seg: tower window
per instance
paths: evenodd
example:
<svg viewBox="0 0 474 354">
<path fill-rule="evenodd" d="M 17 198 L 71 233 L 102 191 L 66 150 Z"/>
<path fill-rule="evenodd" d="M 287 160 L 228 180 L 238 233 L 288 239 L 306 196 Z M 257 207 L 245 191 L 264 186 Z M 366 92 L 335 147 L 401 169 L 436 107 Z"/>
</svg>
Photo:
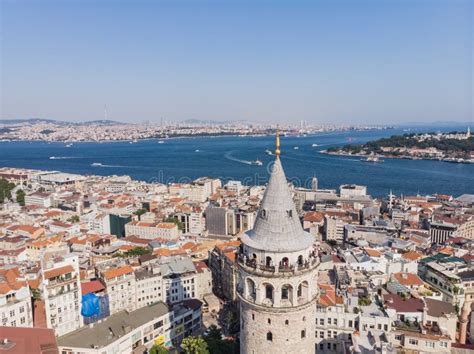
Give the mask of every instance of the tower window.
<svg viewBox="0 0 474 354">
<path fill-rule="evenodd" d="M 292 210 L 287 210 L 287 214 L 289 218 L 292 218 L 293 215 Z"/>
<path fill-rule="evenodd" d="M 265 263 L 267 267 L 271 267 L 272 265 L 272 258 L 268 256 L 267 256 L 265 260 Z"/>
<path fill-rule="evenodd" d="M 267 219 L 267 214 L 265 209 L 262 209 L 260 212 L 260 217 L 263 219 Z"/>
<path fill-rule="evenodd" d="M 269 284 L 268 283 L 265 287 L 265 294 L 267 299 L 273 300 L 273 286 Z"/>
<path fill-rule="evenodd" d="M 289 325 L 289 320 L 285 320 L 285 325 Z"/>
<path fill-rule="evenodd" d="M 256 315 L 252 314 L 252 320 L 255 320 L 255 316 Z"/>
<path fill-rule="evenodd" d="M 306 336 L 305 330 L 302 330 L 301 333 L 301 338 L 305 338 Z"/>
<path fill-rule="evenodd" d="M 271 341 L 273 340 L 273 336 L 271 332 L 267 332 L 266 339 L 267 337 L 267 341 Z"/>
<path fill-rule="evenodd" d="M 269 317 L 267 321 L 269 325 L 270 323 L 271 325 L 271 319 Z"/>
</svg>

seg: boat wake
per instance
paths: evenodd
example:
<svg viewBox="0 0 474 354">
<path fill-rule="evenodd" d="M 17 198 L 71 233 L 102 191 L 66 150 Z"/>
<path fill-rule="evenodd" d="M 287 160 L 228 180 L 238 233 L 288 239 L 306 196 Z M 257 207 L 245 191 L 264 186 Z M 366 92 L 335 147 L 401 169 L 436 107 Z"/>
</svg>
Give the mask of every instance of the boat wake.
<svg viewBox="0 0 474 354">
<path fill-rule="evenodd" d="M 116 165 L 112 165 L 104 164 L 95 162 L 91 164 L 92 167 L 109 168 L 125 168 L 128 166 Z"/>
<path fill-rule="evenodd" d="M 244 160 L 239 159 L 232 156 L 232 151 L 224 154 L 224 157 L 229 160 L 241 163 L 243 164 L 252 165 L 252 161 Z"/>
<path fill-rule="evenodd" d="M 72 159 L 76 159 L 81 157 L 64 156 L 50 156 L 49 159 L 51 160 L 55 160 Z"/>
</svg>

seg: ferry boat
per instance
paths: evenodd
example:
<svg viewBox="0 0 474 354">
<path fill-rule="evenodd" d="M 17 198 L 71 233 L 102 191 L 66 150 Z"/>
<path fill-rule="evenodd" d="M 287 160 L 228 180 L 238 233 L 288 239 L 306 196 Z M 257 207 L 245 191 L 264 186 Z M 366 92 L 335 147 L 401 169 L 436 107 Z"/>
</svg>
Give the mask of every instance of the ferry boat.
<svg viewBox="0 0 474 354">
<path fill-rule="evenodd" d="M 65 146 L 68 147 L 68 148 L 72 146 L 74 144 L 70 143 Z"/>
<path fill-rule="evenodd" d="M 370 155 L 365 159 L 361 159 L 361 161 L 375 163 L 383 162 L 383 160 L 379 159 L 379 157 L 373 153 Z"/>
<path fill-rule="evenodd" d="M 273 152 L 272 151 L 267 149 L 266 151 L 265 149 L 266 154 L 271 155 L 273 155 Z"/>
<path fill-rule="evenodd" d="M 99 163 L 95 162 L 90 165 L 93 167 L 99 167 L 103 166 L 102 163 Z"/>
<path fill-rule="evenodd" d="M 318 147 L 319 145 L 315 143 L 311 145 L 313 146 L 311 147 Z"/>
<path fill-rule="evenodd" d="M 299 148 L 300 147 L 296 146 L 295 145 L 294 150 L 298 150 Z"/>
<path fill-rule="evenodd" d="M 158 143 L 158 144 L 162 144 L 165 142 L 163 140 L 159 140 Z"/>
<path fill-rule="evenodd" d="M 252 161 L 251 164 L 254 165 L 262 166 L 263 165 L 262 161 L 258 160 L 254 160 L 256 161 Z"/>
</svg>

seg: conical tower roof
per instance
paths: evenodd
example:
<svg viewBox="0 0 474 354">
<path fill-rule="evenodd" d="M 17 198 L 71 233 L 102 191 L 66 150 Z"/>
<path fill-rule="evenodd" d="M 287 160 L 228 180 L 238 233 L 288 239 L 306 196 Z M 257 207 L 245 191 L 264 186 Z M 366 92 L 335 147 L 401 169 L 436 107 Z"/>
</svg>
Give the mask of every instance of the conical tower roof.
<svg viewBox="0 0 474 354">
<path fill-rule="evenodd" d="M 276 159 L 274 163 L 270 177 L 253 229 L 244 234 L 242 238 L 242 242 L 247 245 L 256 249 L 274 252 L 291 252 L 298 251 L 310 248 L 313 242 L 313 237 L 308 233 L 304 231 L 298 216 L 279 156 L 279 141 L 277 132 L 277 144 Z"/>
</svg>

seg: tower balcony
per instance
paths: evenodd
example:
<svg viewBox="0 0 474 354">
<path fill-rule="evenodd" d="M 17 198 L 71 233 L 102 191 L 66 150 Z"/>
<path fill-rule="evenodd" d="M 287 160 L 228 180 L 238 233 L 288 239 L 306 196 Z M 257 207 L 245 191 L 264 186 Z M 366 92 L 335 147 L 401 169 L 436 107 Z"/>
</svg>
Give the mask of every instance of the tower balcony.
<svg viewBox="0 0 474 354">
<path fill-rule="evenodd" d="M 280 264 L 276 266 L 259 262 L 254 259 L 250 259 L 243 254 L 239 254 L 237 258 L 237 262 L 239 266 L 247 272 L 257 275 L 264 276 L 272 277 L 281 276 L 288 276 L 301 274 L 308 271 L 312 270 L 318 267 L 320 263 L 319 257 L 311 257 L 305 261 L 300 263 L 290 264 Z"/>
</svg>

